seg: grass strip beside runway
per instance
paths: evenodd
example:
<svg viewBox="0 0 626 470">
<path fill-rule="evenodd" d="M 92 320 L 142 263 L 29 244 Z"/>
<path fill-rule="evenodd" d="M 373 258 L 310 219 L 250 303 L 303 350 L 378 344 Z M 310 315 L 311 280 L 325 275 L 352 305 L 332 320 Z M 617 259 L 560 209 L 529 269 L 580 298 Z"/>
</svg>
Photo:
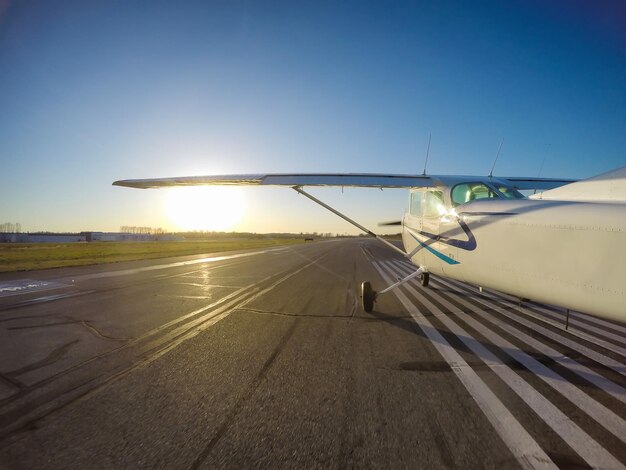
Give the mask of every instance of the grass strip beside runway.
<svg viewBox="0 0 626 470">
<path fill-rule="evenodd" d="M 0 272 L 22 271 L 60 267 L 77 266 L 178 256 L 210 253 L 297 244 L 304 242 L 302 238 L 234 238 L 196 241 L 117 242 L 83 242 L 61 243 L 10 243 L 0 244 Z"/>
</svg>

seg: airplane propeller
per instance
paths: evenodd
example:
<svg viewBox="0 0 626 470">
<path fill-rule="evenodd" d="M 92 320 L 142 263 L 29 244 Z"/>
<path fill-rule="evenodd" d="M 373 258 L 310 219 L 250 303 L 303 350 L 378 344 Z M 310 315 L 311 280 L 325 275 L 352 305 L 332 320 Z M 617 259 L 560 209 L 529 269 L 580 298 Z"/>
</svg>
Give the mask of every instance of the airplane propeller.
<svg viewBox="0 0 626 470">
<path fill-rule="evenodd" d="M 398 226 L 402 225 L 402 221 L 390 221 L 388 222 L 382 222 L 377 225 L 379 226 Z"/>
</svg>

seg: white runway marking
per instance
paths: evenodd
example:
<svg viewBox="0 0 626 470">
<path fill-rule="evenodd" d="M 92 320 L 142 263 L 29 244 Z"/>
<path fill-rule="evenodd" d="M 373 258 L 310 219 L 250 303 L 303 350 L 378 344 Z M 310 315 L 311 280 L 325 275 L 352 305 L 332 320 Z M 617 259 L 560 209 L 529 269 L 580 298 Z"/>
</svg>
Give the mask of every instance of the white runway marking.
<svg viewBox="0 0 626 470">
<path fill-rule="evenodd" d="M 489 309 L 496 311 L 511 320 L 530 329 L 531 329 L 555 342 L 559 343 L 571 350 L 577 352 L 598 363 L 622 375 L 626 376 L 626 365 L 592 349 L 562 334 L 553 331 L 538 324 L 528 320 L 521 315 L 503 308 L 493 301 L 486 301 L 474 295 L 473 300 Z M 474 293 L 469 286 L 451 280 L 435 279 L 435 284 L 439 283 L 456 290 L 457 294 L 452 295 L 465 295 Z M 572 332 L 568 330 L 567 332 L 570 336 Z M 476 309 L 473 305 L 471 308 Z"/>
<path fill-rule="evenodd" d="M 523 342 L 545 355 L 558 364 L 570 370 L 585 380 L 590 382 L 600 389 L 605 391 L 617 400 L 626 404 L 626 389 L 611 381 L 575 360 L 563 355 L 558 351 L 528 335 L 518 328 L 512 326 L 503 322 L 492 315 L 490 315 L 478 309 L 474 309 L 474 312 L 484 320 L 506 331 L 514 330 L 514 335 Z M 460 302 L 467 303 L 464 299 L 458 297 Z"/>
<path fill-rule="evenodd" d="M 555 328 L 563 334 L 573 336 L 589 342 L 626 358 L 626 348 L 622 346 L 611 343 L 579 329 L 571 328 L 565 330 L 564 322 L 555 322 L 546 317 L 541 313 L 536 313 L 531 311 L 525 307 L 520 308 L 515 304 L 506 301 L 502 302 L 499 298 L 487 293 L 487 297 L 496 304 L 507 304 L 516 309 L 520 317 L 523 315 Z M 476 292 L 471 290 L 471 287 L 458 281 L 450 279 L 444 279 L 443 283 L 455 289 L 460 289 L 475 295 Z M 618 363 L 622 374 L 626 374 L 626 366 L 622 363 Z M 626 344 L 626 337 L 622 337 L 622 344 Z M 478 298 L 474 296 L 473 299 L 482 303 Z M 535 328 L 540 326 L 535 324 Z"/>
<path fill-rule="evenodd" d="M 460 296 L 455 296 L 456 300 L 465 305 L 484 320 L 498 326 L 503 330 L 514 333 L 514 336 L 544 354 L 551 359 L 576 373 L 584 379 L 589 381 L 618 400 L 626 403 L 626 389 L 625 389 L 572 359 L 564 356 L 554 349 L 527 335 L 519 329 L 504 323 L 493 316 L 476 308 Z M 560 376 L 501 337 L 473 318 L 466 315 L 463 320 L 493 343 L 548 383 L 560 393 L 569 392 L 566 396 L 584 411 L 588 413 L 592 410 L 596 411 L 597 402 L 587 403 L 588 396 L 582 397 L 579 390 Z M 603 425 L 607 424 L 607 416 L 614 426 L 613 432 L 617 437 L 626 442 L 626 422 L 605 409 L 595 414 L 597 420 Z M 444 280 L 434 279 L 435 284 L 446 285 Z M 441 299 L 441 303 L 448 303 L 445 299 Z M 576 395 L 576 399 L 572 399 L 572 394 Z"/>
<path fill-rule="evenodd" d="M 626 326 L 616 324 L 606 320 L 589 316 L 579 312 L 570 312 L 571 317 L 576 318 L 584 319 L 586 320 L 607 328 L 612 329 L 621 333 L 624 335 L 621 340 L 623 342 L 626 338 Z M 564 312 L 561 313 L 564 315 Z"/>
<path fill-rule="evenodd" d="M 8 281 L 0 283 L 0 297 L 23 294 L 27 293 L 68 287 L 68 285 L 66 284 L 53 281 L 46 281 L 27 279 L 23 279 L 19 280 Z"/>
<path fill-rule="evenodd" d="M 583 321 L 584 314 L 576 313 L 576 332 L 562 330 L 557 333 L 508 310 L 517 307 L 516 302 L 493 292 L 486 292 L 483 298 L 474 287 L 456 281 L 433 276 L 431 282 L 434 286 L 445 287 L 445 291 L 429 290 L 412 281 L 393 291 L 444 358 L 452 365 L 459 358 L 467 368 L 471 369 L 424 315 L 433 316 L 461 341 L 479 358 L 555 432 L 592 467 L 624 468 L 623 464 L 580 426 L 578 420 L 592 419 L 620 440 L 626 443 L 626 422 L 621 416 L 549 367 L 519 348 L 496 332 L 495 328 L 500 328 L 589 383 L 588 387 L 596 387 L 621 404 L 626 403 L 626 388 L 598 372 L 563 354 L 544 342 L 545 337 L 583 355 L 587 358 L 624 375 L 626 370 L 625 364 L 572 340 L 572 336 L 592 336 L 593 343 L 615 353 L 621 351 L 620 347 L 599 337 L 624 342 L 623 327 L 605 322 L 600 328 Z M 492 416 L 501 412 L 502 407 L 509 415 L 506 420 L 522 427 L 515 417 L 498 398 L 485 400 L 491 391 L 485 383 L 477 377 L 482 385 L 478 396 L 468 386 L 464 377 L 453 368 L 458 376 L 521 464 L 525 453 L 520 451 L 519 434 Z M 455 316 L 550 387 L 555 394 L 565 398 L 584 412 L 570 417 L 524 379 L 504 361 L 466 331 Z M 416 268 L 403 260 L 373 262 L 374 266 L 387 283 L 413 272 Z M 532 445 L 534 455 L 543 450 L 530 434 L 524 436 L 525 446 Z M 553 320 L 558 314 L 540 305 L 532 304 L 534 310 L 549 313 Z M 523 331 L 524 326 L 538 332 L 543 336 L 532 337 Z M 516 322 L 506 325 L 494 312 Z M 528 316 L 534 318 L 541 315 L 533 312 Z M 548 323 L 561 327 L 549 319 Z"/>
<path fill-rule="evenodd" d="M 181 262 L 177 262 L 165 264 L 146 266 L 146 267 L 95 273 L 74 277 L 73 279 L 77 281 L 81 281 L 93 279 L 107 278 L 120 276 L 131 275 L 139 273 L 185 266 L 189 266 L 202 263 L 208 263 L 220 261 L 240 258 L 286 250 L 284 247 L 270 249 L 251 252 L 228 255 L 195 259 Z"/>
<path fill-rule="evenodd" d="M 143 272 L 166 269 L 205 263 L 209 263 L 233 259 L 248 257 L 261 254 L 272 253 L 279 253 L 288 249 L 285 247 L 279 247 L 265 250 L 213 257 L 209 257 L 179 262 L 148 266 L 140 268 L 108 271 L 58 279 L 54 281 L 47 281 L 27 279 L 8 281 L 0 283 L 0 297 L 4 297 L 60 288 L 71 287 L 73 283 L 87 280 L 131 275 Z M 174 276 L 182 276 L 186 274 L 197 272 L 198 271 L 192 271 L 188 273 L 178 274 Z M 164 278 L 171 277 L 167 274 L 162 276 Z"/>
<path fill-rule="evenodd" d="M 597 328 L 578 321 L 573 322 L 570 318 L 570 326 L 568 333 L 586 341 L 589 341 L 617 354 L 626 357 L 626 348 L 614 343 L 626 344 L 626 339 L 623 335 L 619 335 L 617 329 L 613 332 L 607 332 L 603 329 Z M 565 323 L 565 316 L 557 314 L 545 307 L 538 304 L 531 303 L 529 304 L 522 304 L 522 308 L 517 309 L 520 313 L 544 323 L 557 328 L 563 328 Z M 505 303 L 517 308 L 518 304 L 518 300 L 504 294 L 493 292 L 489 290 L 484 290 L 483 295 L 492 299 L 496 302 Z M 463 284 L 458 281 L 446 279 L 456 285 Z M 594 317 L 578 313 L 590 319 Z M 609 338 L 616 342 L 607 341 Z"/>
<path fill-rule="evenodd" d="M 447 362 L 499 434 L 518 462 L 524 468 L 540 469 L 557 468 L 537 443 L 467 363 L 459 354 L 418 310 L 400 290 L 397 289 L 393 291 L 437 350 Z M 377 263 L 373 264 L 384 279 L 389 283 L 393 282 Z"/>
</svg>

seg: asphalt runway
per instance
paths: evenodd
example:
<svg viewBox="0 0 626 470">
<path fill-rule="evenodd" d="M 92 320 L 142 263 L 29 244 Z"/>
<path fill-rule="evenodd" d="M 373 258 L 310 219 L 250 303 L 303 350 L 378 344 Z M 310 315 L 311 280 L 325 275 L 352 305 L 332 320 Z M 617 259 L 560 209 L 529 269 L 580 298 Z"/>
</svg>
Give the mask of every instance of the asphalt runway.
<svg viewBox="0 0 626 470">
<path fill-rule="evenodd" d="M 360 309 L 359 284 L 369 279 L 377 291 L 411 271 L 411 265 L 375 241 L 354 239 L 318 242 L 292 247 L 0 275 L 0 468 L 247 468 L 251 467 L 520 468 L 624 468 L 626 464 L 626 326 L 571 312 L 566 331 L 563 311 L 433 276 L 427 289 L 413 281 L 380 298 L 369 315 Z"/>
</svg>

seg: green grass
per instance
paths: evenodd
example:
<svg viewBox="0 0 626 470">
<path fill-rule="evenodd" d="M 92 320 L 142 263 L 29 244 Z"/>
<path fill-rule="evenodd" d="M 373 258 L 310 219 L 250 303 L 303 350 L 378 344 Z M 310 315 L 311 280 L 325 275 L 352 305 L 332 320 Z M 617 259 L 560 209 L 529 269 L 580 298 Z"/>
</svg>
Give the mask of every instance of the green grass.
<svg viewBox="0 0 626 470">
<path fill-rule="evenodd" d="M 106 242 L 42 243 L 6 243 L 0 244 L 0 272 L 22 271 L 71 266 L 91 265 L 95 264 L 190 255 L 257 248 L 261 248 L 302 243 L 303 239 L 291 238 L 264 239 L 252 238 L 250 239 L 225 239 L 194 241 L 125 242 Z"/>
</svg>

